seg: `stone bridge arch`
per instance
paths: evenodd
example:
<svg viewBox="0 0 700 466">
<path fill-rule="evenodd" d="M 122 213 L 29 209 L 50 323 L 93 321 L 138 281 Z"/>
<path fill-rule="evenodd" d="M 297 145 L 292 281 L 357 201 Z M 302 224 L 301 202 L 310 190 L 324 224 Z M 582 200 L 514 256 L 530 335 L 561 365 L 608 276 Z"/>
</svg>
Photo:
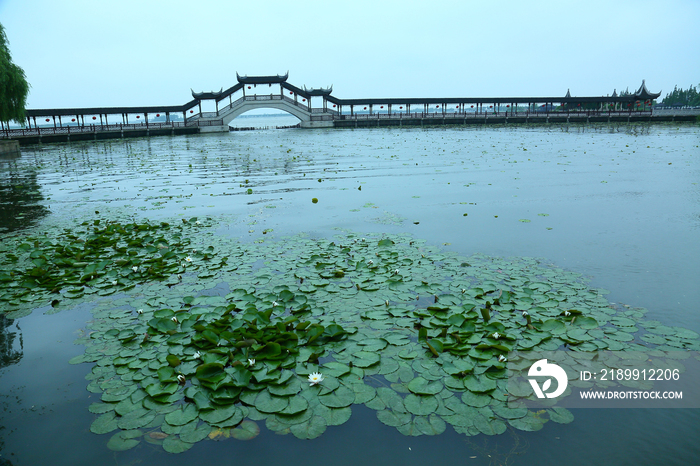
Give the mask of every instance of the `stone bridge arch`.
<svg viewBox="0 0 700 466">
<path fill-rule="evenodd" d="M 242 114 L 255 109 L 275 109 L 284 111 L 300 119 L 303 125 L 311 121 L 311 112 L 292 102 L 290 102 L 285 99 L 252 99 L 246 98 L 245 100 L 227 110 L 220 112 L 220 117 L 223 121 L 223 125 L 228 126 L 231 121 Z"/>
</svg>

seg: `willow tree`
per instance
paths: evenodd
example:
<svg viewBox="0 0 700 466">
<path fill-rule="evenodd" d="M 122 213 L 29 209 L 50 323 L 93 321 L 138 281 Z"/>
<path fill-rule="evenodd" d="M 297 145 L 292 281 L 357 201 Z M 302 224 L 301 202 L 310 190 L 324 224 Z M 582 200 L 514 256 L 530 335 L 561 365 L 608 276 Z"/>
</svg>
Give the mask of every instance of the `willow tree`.
<svg viewBox="0 0 700 466">
<path fill-rule="evenodd" d="M 8 46 L 8 42 L 4 28 L 0 23 L 0 120 L 3 124 L 13 120 L 18 123 L 23 124 L 25 120 L 25 110 L 29 87 L 23 69 L 13 63 Z"/>
</svg>

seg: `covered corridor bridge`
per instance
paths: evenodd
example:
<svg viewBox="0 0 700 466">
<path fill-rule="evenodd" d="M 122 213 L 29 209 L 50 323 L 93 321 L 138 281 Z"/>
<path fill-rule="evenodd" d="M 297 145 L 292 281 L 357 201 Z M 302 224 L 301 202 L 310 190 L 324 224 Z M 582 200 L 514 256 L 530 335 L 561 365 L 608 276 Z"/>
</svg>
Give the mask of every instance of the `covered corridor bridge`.
<svg viewBox="0 0 700 466">
<path fill-rule="evenodd" d="M 228 89 L 215 92 L 192 92 L 192 100 L 182 105 L 168 106 L 71 108 L 57 109 L 30 109 L 26 111 L 26 126 L 20 129 L 1 128 L 3 137 L 14 138 L 25 136 L 59 134 L 75 135 L 79 133 L 115 133 L 111 137 L 157 134 L 177 134 L 185 132 L 227 132 L 230 121 L 243 113 L 256 108 L 271 108 L 285 111 L 301 119 L 301 127 L 323 127 L 346 126 L 367 120 L 398 121 L 432 119 L 440 118 L 450 122 L 492 120 L 496 117 L 509 118 L 584 114 L 588 116 L 613 115 L 651 115 L 653 101 L 661 95 L 647 91 L 644 81 L 636 92 L 621 96 L 614 92 L 609 96 L 575 97 L 568 92 L 564 97 L 478 97 L 342 99 L 332 95 L 332 88 L 300 88 L 287 82 L 288 74 L 269 76 L 241 76 L 237 73 L 237 83 Z M 202 101 L 213 101 L 215 111 L 203 112 Z M 312 106 L 312 100 L 321 102 L 320 106 Z"/>
</svg>

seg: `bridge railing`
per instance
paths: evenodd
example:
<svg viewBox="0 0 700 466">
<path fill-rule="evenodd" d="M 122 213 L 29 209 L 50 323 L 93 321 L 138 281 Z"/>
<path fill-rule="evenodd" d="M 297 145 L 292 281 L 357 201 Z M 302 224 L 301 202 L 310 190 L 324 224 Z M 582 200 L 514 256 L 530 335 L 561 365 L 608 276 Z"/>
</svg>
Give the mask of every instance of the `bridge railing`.
<svg viewBox="0 0 700 466">
<path fill-rule="evenodd" d="M 296 101 L 286 96 L 283 96 L 283 100 L 294 105 L 307 112 L 309 111 L 308 106 L 307 104 Z"/>
<path fill-rule="evenodd" d="M 627 110 L 623 111 L 603 110 L 589 110 L 587 111 L 572 111 L 568 112 L 564 111 L 536 112 L 531 111 L 511 112 L 496 112 L 492 111 L 486 112 L 412 112 L 373 113 L 369 114 L 365 113 L 352 115 L 348 114 L 337 115 L 336 118 L 343 120 L 348 120 L 357 119 L 361 120 L 368 119 L 396 119 L 411 118 L 434 119 L 457 119 L 505 117 L 511 118 L 515 117 L 544 118 L 557 116 L 562 117 L 567 116 L 571 117 L 612 116 L 622 117 L 627 116 L 651 116 L 652 112 L 649 110 L 631 111 Z"/>
<path fill-rule="evenodd" d="M 278 100 L 282 100 L 283 96 L 277 95 L 271 94 L 273 95 L 261 95 L 245 96 L 245 100 L 248 101 L 261 101 Z"/>
<path fill-rule="evenodd" d="M 238 99 L 223 107 L 220 107 L 218 113 L 219 116 L 224 113 L 238 105 L 242 102 L 244 101 L 244 97 L 243 97 L 238 98 Z"/>
<path fill-rule="evenodd" d="M 212 126 L 218 126 L 223 125 L 223 119 L 218 120 L 198 121 L 160 123 L 118 124 L 95 124 L 82 126 L 76 125 L 71 125 L 51 127 L 42 127 L 3 129 L 0 133 L 0 138 L 10 138 L 24 136 L 32 136 L 56 134 L 75 134 L 116 131 L 154 129 L 167 129 L 181 127 Z"/>
</svg>

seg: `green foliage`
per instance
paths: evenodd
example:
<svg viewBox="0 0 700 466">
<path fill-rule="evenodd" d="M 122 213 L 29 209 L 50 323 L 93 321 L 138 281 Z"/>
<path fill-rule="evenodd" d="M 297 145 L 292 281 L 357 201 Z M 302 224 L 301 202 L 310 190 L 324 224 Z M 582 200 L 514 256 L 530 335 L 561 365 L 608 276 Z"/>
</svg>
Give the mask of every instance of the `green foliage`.
<svg viewBox="0 0 700 466">
<path fill-rule="evenodd" d="M 700 94 L 695 86 L 690 85 L 687 90 L 685 90 L 676 86 L 672 92 L 667 94 L 661 103 L 666 106 L 700 106 Z"/>
<path fill-rule="evenodd" d="M 8 41 L 2 24 L 0 24 L 0 121 L 6 123 L 13 120 L 19 123 L 23 123 L 25 119 L 25 114 L 26 100 L 29 92 L 29 88 L 24 71 L 18 66 L 13 63 L 8 46 Z"/>
<path fill-rule="evenodd" d="M 87 390 L 100 396 L 88 409 L 96 416 L 89 430 L 98 434 L 113 433 L 107 447 L 119 451 L 137 447 L 142 440 L 176 454 L 205 439 L 253 439 L 259 432 L 258 420 L 273 432 L 310 440 L 351 418 L 352 406 L 362 404 L 376 411 L 377 420 L 407 435 L 439 435 L 449 425 L 463 435 L 499 435 L 509 427 L 526 431 L 540 431 L 546 422 L 571 423 L 574 416 L 562 407 L 534 412 L 513 401 L 533 394 L 529 383 L 507 381 L 509 373 L 525 372 L 546 351 L 560 350 L 559 365 L 569 373 L 604 349 L 626 352 L 625 359 L 613 354 L 595 364 L 621 368 L 632 354 L 654 352 L 653 365 L 683 368 L 669 355 L 680 348 L 697 349 L 700 336 L 689 330 L 643 320 L 644 309 L 615 309 L 603 296 L 607 291 L 590 289 L 577 275 L 543 266 L 535 259 L 502 259 L 477 255 L 467 259 L 438 250 L 406 235 L 385 235 L 360 238 L 351 233 L 337 235 L 334 241 L 309 239 L 301 235 L 281 242 L 249 245 L 205 233 L 207 225 L 194 219 L 173 224 L 99 219 L 38 237 L 22 236 L 0 246 L 4 254 L 0 302 L 12 303 L 57 289 L 66 295 L 75 287 L 98 296 L 85 338 L 85 354 L 70 359 L 72 364 L 92 363 Z M 647 330 L 636 342 L 639 325 Z M 573 387 L 581 387 L 581 381 L 570 379 Z"/>
</svg>

